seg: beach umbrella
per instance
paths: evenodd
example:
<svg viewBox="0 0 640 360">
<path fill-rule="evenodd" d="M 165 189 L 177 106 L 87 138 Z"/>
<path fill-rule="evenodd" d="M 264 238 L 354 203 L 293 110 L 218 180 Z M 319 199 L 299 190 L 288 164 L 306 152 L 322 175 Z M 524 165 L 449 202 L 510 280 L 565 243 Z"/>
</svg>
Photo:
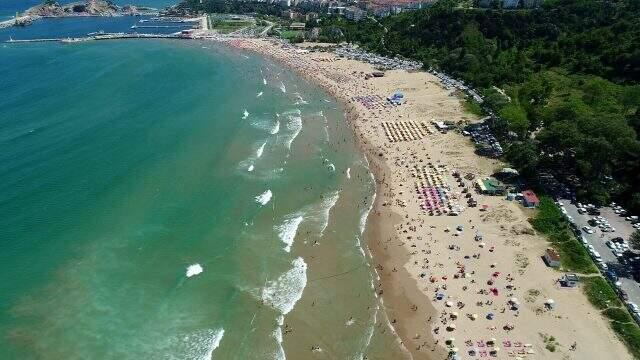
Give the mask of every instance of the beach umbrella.
<svg viewBox="0 0 640 360">
<path fill-rule="evenodd" d="M 512 297 L 510 300 L 511 303 L 516 304 L 518 303 L 518 299 L 516 297 Z"/>
<path fill-rule="evenodd" d="M 452 319 L 456 319 L 458 317 L 458 313 L 456 312 L 452 312 L 450 315 L 450 316 Z"/>
<path fill-rule="evenodd" d="M 471 315 L 472 320 L 476 320 L 478 317 L 478 315 L 474 313 L 474 314 Z"/>
<path fill-rule="evenodd" d="M 450 301 L 448 301 L 444 304 L 448 307 L 452 307 L 453 305 L 454 304 Z"/>
<path fill-rule="evenodd" d="M 453 348 L 449 350 L 453 353 L 456 353 L 460 350 L 456 347 Z"/>
<path fill-rule="evenodd" d="M 447 328 L 447 329 L 451 330 L 455 330 L 456 329 L 456 325 L 452 323 L 453 324 L 448 325 Z"/>
<path fill-rule="evenodd" d="M 453 337 L 449 338 L 446 342 L 447 345 L 451 345 L 455 340 L 455 339 L 456 338 Z"/>
<path fill-rule="evenodd" d="M 480 247 L 484 247 L 486 244 L 484 242 L 480 242 L 479 245 Z"/>
</svg>

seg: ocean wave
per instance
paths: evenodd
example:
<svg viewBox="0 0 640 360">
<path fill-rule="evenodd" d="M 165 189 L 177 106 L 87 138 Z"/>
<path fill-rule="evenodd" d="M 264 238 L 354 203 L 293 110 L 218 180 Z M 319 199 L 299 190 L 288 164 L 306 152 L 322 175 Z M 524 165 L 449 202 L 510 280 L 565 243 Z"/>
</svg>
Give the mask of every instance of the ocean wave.
<svg viewBox="0 0 640 360">
<path fill-rule="evenodd" d="M 270 134 L 274 135 L 278 133 L 280 129 L 280 121 L 278 120 L 276 120 L 276 122 L 274 126 L 270 131 Z"/>
<path fill-rule="evenodd" d="M 238 168 L 250 172 L 254 171 L 256 161 L 262 156 L 267 142 L 267 139 L 260 145 L 256 145 L 260 143 L 257 143 L 254 145 L 255 149 L 255 154 L 250 156 L 246 159 L 241 161 L 238 165 Z"/>
<path fill-rule="evenodd" d="M 348 169 L 347 167 L 346 174 L 347 179 L 350 179 L 351 177 L 350 172 L 351 168 L 349 167 Z"/>
<path fill-rule="evenodd" d="M 295 93 L 296 99 L 295 103 L 294 103 L 296 106 L 301 105 L 305 105 L 309 103 L 298 93 Z"/>
<path fill-rule="evenodd" d="M 261 97 L 263 94 L 263 92 L 259 92 L 256 97 Z"/>
<path fill-rule="evenodd" d="M 255 201 L 263 206 L 267 204 L 271 199 L 272 198 L 272 194 L 271 190 L 266 190 L 266 191 L 255 197 Z"/>
<path fill-rule="evenodd" d="M 286 356 L 283 345 L 282 326 L 284 323 L 284 315 L 279 315 L 276 320 L 277 325 L 272 334 L 272 335 L 276 341 L 277 345 L 276 351 L 274 355 L 274 359 L 279 360 L 285 360 Z"/>
<path fill-rule="evenodd" d="M 194 360 L 211 360 L 214 352 L 219 346 L 226 331 L 222 328 L 216 329 L 209 329 L 197 331 L 186 335 L 180 335 L 175 338 L 175 340 L 170 342 L 169 346 L 181 354 L 178 355 L 171 354 L 164 358 L 172 360 L 175 359 L 185 360 L 183 359 Z"/>
<path fill-rule="evenodd" d="M 297 137 L 301 131 L 303 126 L 302 121 L 299 110 L 298 111 L 298 115 L 289 114 L 287 115 L 288 119 L 287 128 L 292 134 L 287 138 L 285 142 L 287 149 L 291 150 L 291 146 L 293 142 Z"/>
<path fill-rule="evenodd" d="M 268 281 L 262 291 L 261 298 L 265 304 L 269 305 L 276 310 L 283 316 L 289 313 L 294 308 L 296 303 L 300 300 L 307 283 L 307 265 L 302 257 L 298 257 L 291 262 L 292 268 L 281 275 L 277 279 L 272 281 Z"/>
<path fill-rule="evenodd" d="M 280 90 L 284 93 L 286 93 L 286 88 L 283 82 L 281 80 L 280 86 Z"/>
<path fill-rule="evenodd" d="M 324 197 L 322 201 L 316 206 L 315 206 L 306 213 L 306 216 L 311 219 L 315 219 L 319 221 L 320 227 L 320 237 L 322 237 L 329 223 L 330 213 L 337 203 L 340 195 L 340 191 L 335 191 Z"/>
<path fill-rule="evenodd" d="M 203 272 L 203 268 L 200 264 L 196 263 L 187 267 L 186 274 L 186 276 L 189 278 L 198 275 Z"/>
<path fill-rule="evenodd" d="M 275 229 L 278 233 L 279 238 L 285 245 L 284 249 L 286 252 L 290 252 L 293 243 L 298 230 L 299 226 L 303 220 L 303 215 L 299 214 L 294 214 L 288 216 L 281 225 L 275 227 Z"/>
<path fill-rule="evenodd" d="M 266 145 L 267 141 L 265 141 L 256 151 L 256 158 L 260 158 L 262 155 L 264 151 L 264 149 Z"/>
<path fill-rule="evenodd" d="M 242 118 L 243 120 L 248 118 L 249 114 L 249 113 L 247 109 L 244 109 Z"/>
</svg>

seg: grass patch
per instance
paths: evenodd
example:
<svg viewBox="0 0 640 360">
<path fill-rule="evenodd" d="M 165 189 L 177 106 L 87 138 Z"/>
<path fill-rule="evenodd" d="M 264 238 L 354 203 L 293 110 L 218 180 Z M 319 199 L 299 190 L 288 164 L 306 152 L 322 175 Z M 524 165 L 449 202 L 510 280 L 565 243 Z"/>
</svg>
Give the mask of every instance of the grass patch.
<svg viewBox="0 0 640 360">
<path fill-rule="evenodd" d="M 284 40 L 285 39 L 289 40 L 303 35 L 301 31 L 289 30 L 285 30 L 281 32 L 281 36 Z"/>
<path fill-rule="evenodd" d="M 613 321 L 619 322 L 622 323 L 633 323 L 634 321 L 627 311 L 622 308 L 609 308 L 605 310 L 604 309 L 603 313 L 606 317 Z"/>
<path fill-rule="evenodd" d="M 463 102 L 464 109 L 469 112 L 473 114 L 478 116 L 482 116 L 483 115 L 483 111 L 479 103 L 475 101 L 470 97 L 466 97 L 466 98 Z"/>
<path fill-rule="evenodd" d="M 625 344 L 629 350 L 636 359 L 640 359 L 640 328 L 634 323 L 621 323 L 615 321 L 611 323 L 612 328 Z"/>
<path fill-rule="evenodd" d="M 252 25 L 252 23 L 247 21 L 238 21 L 216 20 L 212 20 L 212 25 L 213 29 L 223 34 L 230 33 L 238 30 L 242 28 L 247 27 Z"/>
<path fill-rule="evenodd" d="M 536 216 L 530 221 L 533 227 L 538 231 L 546 235 L 555 249 L 559 252 L 561 259 L 563 270 L 577 272 L 585 274 L 596 273 L 597 271 L 588 253 L 581 243 L 576 239 L 570 228 L 567 220 L 551 198 L 542 196 Z"/>
<path fill-rule="evenodd" d="M 597 277 L 582 278 L 583 285 L 583 289 L 589 300 L 596 308 L 603 310 L 613 306 L 620 306 L 622 305 L 616 293 L 603 277 L 595 276 Z"/>
</svg>

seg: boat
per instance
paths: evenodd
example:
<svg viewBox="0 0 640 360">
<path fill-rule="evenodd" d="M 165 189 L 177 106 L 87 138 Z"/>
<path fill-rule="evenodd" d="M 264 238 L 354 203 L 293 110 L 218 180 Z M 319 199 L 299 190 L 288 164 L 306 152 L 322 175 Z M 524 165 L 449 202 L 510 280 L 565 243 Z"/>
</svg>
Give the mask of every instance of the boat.
<svg viewBox="0 0 640 360">
<path fill-rule="evenodd" d="M 88 40 L 88 38 L 72 38 L 68 37 L 70 38 L 62 39 L 61 42 L 66 43 L 72 43 L 83 42 Z"/>
</svg>

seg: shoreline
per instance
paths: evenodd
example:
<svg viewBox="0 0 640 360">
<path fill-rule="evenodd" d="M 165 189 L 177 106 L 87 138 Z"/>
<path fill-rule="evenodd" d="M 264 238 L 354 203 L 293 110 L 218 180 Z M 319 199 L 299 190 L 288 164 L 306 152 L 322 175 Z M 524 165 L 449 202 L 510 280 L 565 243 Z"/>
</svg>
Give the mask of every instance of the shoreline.
<svg viewBox="0 0 640 360">
<path fill-rule="evenodd" d="M 442 86 L 436 77 L 426 72 L 387 71 L 384 77 L 364 79 L 364 74 L 374 71 L 371 65 L 322 52 L 308 52 L 301 47 L 289 46 L 263 39 L 227 40 L 230 46 L 272 58 L 322 88 L 344 105 L 347 124 L 353 130 L 358 147 L 367 158 L 376 182 L 376 200 L 367 220 L 365 239 L 379 280 L 375 288 L 396 336 L 413 359 L 441 359 L 454 352 L 472 359 L 486 356 L 494 358 L 529 358 L 562 359 L 601 358 L 631 359 L 629 352 L 615 335 L 604 318 L 588 301 L 579 289 L 561 289 L 556 280 L 563 274 L 546 267 L 540 259 L 549 242 L 531 228 L 527 221 L 534 213 L 514 202 L 495 197 L 473 194 L 488 209 L 464 208 L 460 216 L 429 216 L 421 208 L 422 201 L 413 190 L 415 170 L 430 163 L 445 185 L 455 171 L 478 178 L 487 176 L 505 164 L 476 155 L 469 140 L 456 133 L 441 134 L 427 124 L 434 118 L 468 122 L 476 119 L 464 111 L 460 99 Z M 421 121 L 428 134 L 419 141 L 391 141 L 379 126 L 382 121 L 397 124 Z M 399 90 L 410 96 L 404 105 L 387 109 L 382 98 Z M 359 95 L 381 96 L 371 103 L 353 97 Z M 489 244 L 474 242 L 474 233 L 482 235 Z M 544 299 L 555 299 L 556 306 L 547 309 Z M 452 188 L 453 199 L 463 199 L 458 189 Z M 460 178 L 460 186 L 474 187 Z"/>
</svg>

